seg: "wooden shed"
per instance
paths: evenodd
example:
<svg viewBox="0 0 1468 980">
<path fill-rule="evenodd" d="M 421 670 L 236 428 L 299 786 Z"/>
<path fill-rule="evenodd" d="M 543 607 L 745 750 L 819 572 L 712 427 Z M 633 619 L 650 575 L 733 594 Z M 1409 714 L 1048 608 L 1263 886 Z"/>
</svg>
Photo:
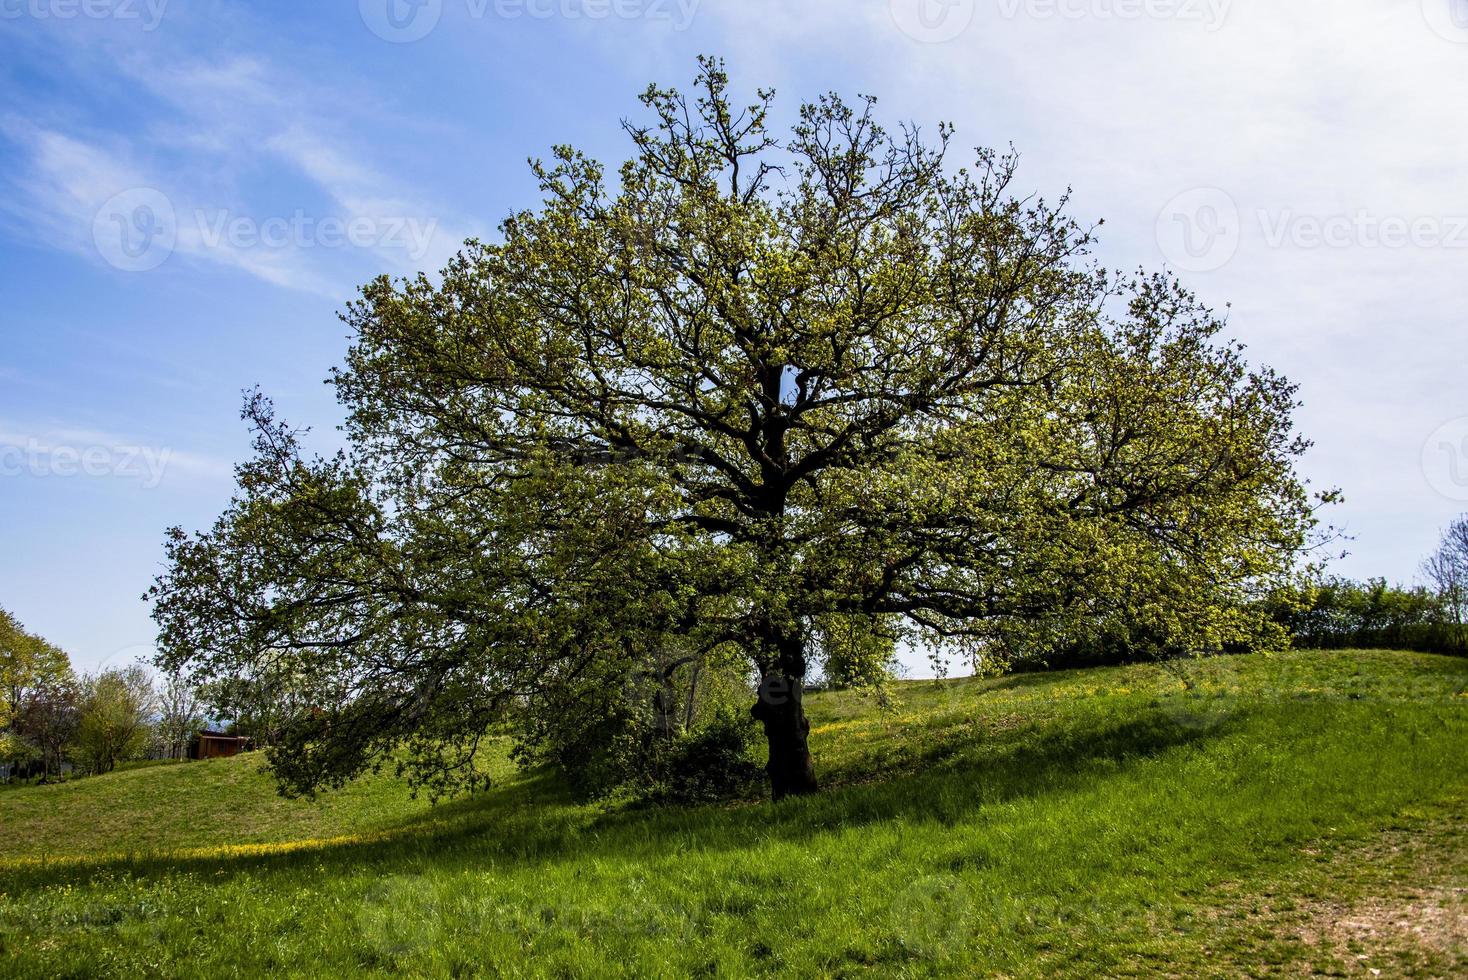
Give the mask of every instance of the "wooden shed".
<svg viewBox="0 0 1468 980">
<path fill-rule="evenodd" d="M 215 731 L 204 730 L 197 734 L 190 748 L 190 756 L 195 759 L 202 759 L 233 756 L 252 747 L 248 738 Z"/>
</svg>

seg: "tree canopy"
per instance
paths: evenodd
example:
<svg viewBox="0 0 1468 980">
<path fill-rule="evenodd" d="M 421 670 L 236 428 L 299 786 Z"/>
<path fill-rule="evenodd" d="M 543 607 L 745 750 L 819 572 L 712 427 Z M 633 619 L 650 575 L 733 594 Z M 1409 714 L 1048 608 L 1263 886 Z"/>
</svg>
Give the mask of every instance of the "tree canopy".
<svg viewBox="0 0 1468 980">
<path fill-rule="evenodd" d="M 1139 629 L 1187 648 L 1212 649 L 1247 635 L 1256 623 L 1245 599 L 1290 567 L 1313 525 L 1311 500 L 1293 465 L 1307 444 L 1292 431 L 1297 389 L 1220 336 L 1225 323 L 1167 274 L 1114 275 L 1087 258 L 1092 235 L 1056 203 L 1014 192 L 1017 157 L 980 149 L 969 168 L 950 164 L 951 129 L 879 126 L 873 101 L 824 96 L 805 106 L 784 139 L 772 132 L 770 91 L 739 105 L 720 62 L 702 59 L 692 97 L 653 86 L 641 97 L 650 121 L 625 124 L 634 152 L 615 174 L 567 146 L 534 167 L 545 202 L 504 221 L 499 242 L 470 241 L 438 278 L 375 279 L 344 312 L 354 340 L 332 382 L 348 414 L 349 451 L 317 459 L 257 392 L 244 409 L 257 437 L 230 508 L 208 532 L 169 532 L 170 567 L 152 590 L 164 665 L 219 679 L 286 663 L 311 689 L 271 761 L 286 788 L 340 783 L 391 754 L 414 781 L 439 791 L 475 781 L 474 752 L 491 727 L 546 713 L 566 691 L 627 676 L 668 655 L 742 657 L 770 750 L 768 772 L 776 798 L 816 788 L 801 694 L 814 659 L 864 650 L 885 659 L 896 643 L 956 647 L 990 667 L 1082 637 Z"/>
<path fill-rule="evenodd" d="M 59 767 L 61 746 L 69 737 L 73 719 L 75 679 L 67 653 L 42 637 L 29 631 L 7 610 L 0 608 L 0 761 L 22 761 L 39 757 L 47 773 Z"/>
<path fill-rule="evenodd" d="M 157 709 L 157 703 L 148 671 L 142 664 L 135 664 L 127 667 L 107 669 L 82 679 L 78 701 L 79 708 L 74 737 L 74 751 L 94 775 L 110 772 L 118 762 L 140 755 L 145 749 L 152 730 L 151 723 Z"/>
</svg>

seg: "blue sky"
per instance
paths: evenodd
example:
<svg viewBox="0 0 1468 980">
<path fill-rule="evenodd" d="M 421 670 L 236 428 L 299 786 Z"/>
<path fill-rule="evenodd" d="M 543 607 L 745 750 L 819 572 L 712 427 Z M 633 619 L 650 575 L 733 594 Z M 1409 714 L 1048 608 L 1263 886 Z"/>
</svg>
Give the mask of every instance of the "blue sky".
<svg viewBox="0 0 1468 980">
<path fill-rule="evenodd" d="M 211 0 L 0 0 L 0 509 L 5 543 L 0 602 L 87 668 L 148 655 L 154 633 L 141 595 L 158 569 L 165 526 L 205 527 L 230 497 L 232 464 L 247 452 L 240 390 L 258 384 L 327 448 L 340 414 L 322 380 L 346 348 L 337 310 L 373 275 L 437 269 L 465 236 L 491 237 L 502 216 L 536 201 L 525 160 L 565 141 L 613 163 L 627 154 L 619 123 L 647 83 L 687 84 L 698 52 L 724 55 L 737 86 L 775 86 L 786 119 L 801 100 L 827 90 L 878 95 L 887 119 L 957 123 L 959 147 L 1017 145 L 1023 186 L 1052 197 L 1073 186 L 1073 212 L 1084 220 L 1103 219 L 1101 259 L 1120 268 L 1173 266 L 1212 305 L 1232 303 L 1231 332 L 1302 385 L 1301 428 L 1317 442 L 1304 467 L 1316 485 L 1342 487 L 1348 500 L 1330 518 L 1356 536 L 1338 571 L 1409 580 L 1443 524 L 1468 506 L 1468 388 L 1461 379 L 1468 336 L 1468 119 L 1460 105 L 1468 70 L 1468 0 L 831 0 L 326 0 L 318 3 Z"/>
</svg>

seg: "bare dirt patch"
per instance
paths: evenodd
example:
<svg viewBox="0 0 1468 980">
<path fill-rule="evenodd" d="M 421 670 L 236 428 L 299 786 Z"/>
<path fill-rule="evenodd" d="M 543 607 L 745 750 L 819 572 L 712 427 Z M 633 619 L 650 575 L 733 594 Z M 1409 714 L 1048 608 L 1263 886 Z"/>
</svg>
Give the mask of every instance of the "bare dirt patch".
<svg viewBox="0 0 1468 980">
<path fill-rule="evenodd" d="M 1329 876 L 1347 886 L 1342 891 L 1355 892 L 1349 898 L 1304 902 L 1301 909 L 1308 917 L 1301 930 L 1308 944 L 1372 976 L 1468 976 L 1468 834 L 1464 830 L 1460 815 L 1440 818 L 1413 828 L 1388 831 L 1365 847 L 1335 853 Z"/>
<path fill-rule="evenodd" d="M 1208 944 L 1221 975 L 1341 977 L 1468 978 L 1468 807 L 1458 805 L 1445 812 L 1411 818 L 1367 841 L 1316 843 L 1303 852 L 1314 859 L 1307 869 L 1285 880 L 1269 882 L 1263 889 L 1235 882 L 1214 896 L 1211 918 L 1216 933 Z"/>
</svg>

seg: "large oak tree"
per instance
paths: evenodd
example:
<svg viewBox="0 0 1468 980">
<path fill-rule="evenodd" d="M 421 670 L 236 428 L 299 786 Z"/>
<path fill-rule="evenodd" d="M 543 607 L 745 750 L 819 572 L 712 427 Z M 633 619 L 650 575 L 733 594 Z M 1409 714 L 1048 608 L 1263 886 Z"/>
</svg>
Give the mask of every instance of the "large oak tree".
<svg viewBox="0 0 1468 980">
<path fill-rule="evenodd" d="M 153 590 L 165 664 L 220 678 L 283 663 L 311 685 L 309 704 L 272 760 L 287 787 L 341 782 L 390 753 L 435 791 L 474 778 L 473 754 L 492 725 L 553 713 L 556 698 L 668 659 L 735 650 L 749 662 L 775 798 L 816 788 L 801 689 L 824 637 L 850 629 L 906 642 L 955 645 L 991 665 L 1077 639 L 1140 630 L 1183 646 L 1217 648 L 1251 629 L 1243 599 L 1290 565 L 1312 526 L 1311 503 L 1292 466 L 1305 444 L 1291 431 L 1296 389 L 1219 338 L 1223 323 L 1167 275 L 1114 276 L 1086 258 L 1091 235 L 1054 204 L 1012 193 L 1015 158 L 983 150 L 969 169 L 948 162 L 949 128 L 883 130 L 870 100 L 818 99 L 781 140 L 770 130 L 771 93 L 737 105 L 719 62 L 702 60 L 693 97 L 653 87 L 643 97 L 650 124 L 626 124 L 636 152 L 615 174 L 568 147 L 536 167 L 545 203 L 504 221 L 498 243 L 469 242 L 439 279 L 374 280 L 345 314 L 355 340 L 333 382 L 348 413 L 349 452 L 305 459 L 295 433 L 257 395 L 245 409 L 258 437 L 231 509 L 205 534 L 170 533 L 170 568 Z"/>
</svg>

